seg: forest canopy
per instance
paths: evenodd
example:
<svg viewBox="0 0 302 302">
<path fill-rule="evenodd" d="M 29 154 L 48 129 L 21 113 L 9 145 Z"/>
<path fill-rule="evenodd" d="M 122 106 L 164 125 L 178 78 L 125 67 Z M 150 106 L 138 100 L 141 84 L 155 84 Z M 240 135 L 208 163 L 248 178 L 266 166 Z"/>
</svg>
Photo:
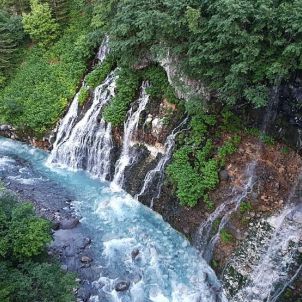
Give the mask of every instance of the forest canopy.
<svg viewBox="0 0 302 302">
<path fill-rule="evenodd" d="M 94 7 L 93 26 L 110 34 L 112 48 L 119 57 L 121 62 L 133 62 L 139 59 L 151 56 L 159 52 L 169 53 L 177 57 L 181 62 L 182 69 L 192 77 L 206 82 L 208 86 L 219 94 L 220 99 L 230 104 L 235 104 L 238 99 L 244 98 L 258 107 L 265 105 L 269 96 L 269 88 L 276 85 L 283 79 L 289 78 L 296 70 L 301 69 L 302 41 L 302 0 L 296 0 L 188 0 L 128 0 L 122 1 L 114 0 L 96 1 Z"/>
<path fill-rule="evenodd" d="M 135 64 L 148 60 L 152 61 L 171 56 L 179 62 L 179 68 L 191 78 L 201 80 L 223 104 L 233 105 L 240 101 L 244 101 L 256 107 L 265 106 L 273 87 L 290 78 L 301 69 L 302 43 L 302 0 L 296 0 L 149 0 L 95 0 L 91 2 L 80 0 L 49 0 L 45 1 L 33 0 L 0 0 L 0 121 L 10 123 L 40 137 L 55 124 L 74 95 L 91 61 L 96 48 L 105 34 L 109 34 L 112 59 L 120 66 L 132 69 Z"/>
</svg>

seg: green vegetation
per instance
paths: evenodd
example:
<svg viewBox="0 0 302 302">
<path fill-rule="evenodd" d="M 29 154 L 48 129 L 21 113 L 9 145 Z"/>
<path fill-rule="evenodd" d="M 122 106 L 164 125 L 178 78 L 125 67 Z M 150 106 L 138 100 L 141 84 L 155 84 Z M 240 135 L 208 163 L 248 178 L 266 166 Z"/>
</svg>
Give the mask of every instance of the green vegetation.
<svg viewBox="0 0 302 302">
<path fill-rule="evenodd" d="M 240 208 L 240 213 L 243 214 L 244 214 L 252 210 L 253 208 L 252 203 L 248 201 L 243 201 L 242 203 L 241 201 Z"/>
<path fill-rule="evenodd" d="M 281 148 L 281 152 L 284 154 L 289 154 L 290 150 L 290 148 L 286 146 L 284 146 Z"/>
<path fill-rule="evenodd" d="M 22 64 L 16 69 L 14 77 L 9 81 L 4 89 L 0 91 L 0 122 L 7 122 L 36 136 L 40 137 L 57 122 L 67 105 L 69 100 L 73 98 L 81 78 L 86 70 L 87 61 L 90 57 L 93 49 L 100 39 L 98 35 L 92 34 L 89 25 L 89 10 L 85 4 L 80 2 L 75 2 L 73 10 L 71 12 L 71 19 L 69 24 L 54 44 L 46 49 L 44 49 L 36 45 L 26 50 L 24 56 Z"/>
<path fill-rule="evenodd" d="M 118 126 L 123 123 L 127 113 L 129 107 L 131 103 L 135 98 L 136 95 L 139 88 L 139 77 L 137 73 L 132 70 L 128 69 L 119 69 L 118 76 L 116 94 L 113 99 L 110 103 L 105 109 L 103 114 L 104 118 L 107 122 L 111 122 L 113 126 Z"/>
<path fill-rule="evenodd" d="M 148 81 L 151 85 L 147 88 L 147 92 L 153 100 L 161 100 L 164 98 L 170 103 L 178 103 L 178 100 L 173 89 L 169 84 L 167 76 L 162 68 L 155 65 L 153 65 L 142 70 L 138 71 L 128 68 L 121 68 L 118 72 L 118 78 L 117 82 L 116 95 L 110 103 L 105 109 L 103 114 L 106 121 L 111 122 L 113 126 L 118 126 L 123 123 L 130 105 L 138 94 L 141 81 Z M 94 86 L 106 77 L 107 73 L 111 71 L 113 64 L 108 63 L 92 72 L 91 74 L 87 76 L 87 84 Z M 108 62 L 112 62 L 111 58 Z"/>
<path fill-rule="evenodd" d="M 108 56 L 101 65 L 98 65 L 92 72 L 87 75 L 86 80 L 87 85 L 93 88 L 97 87 L 99 85 L 106 79 L 107 75 L 111 72 L 115 65 L 115 63 L 112 57 L 110 56 Z"/>
<path fill-rule="evenodd" d="M 262 133 L 260 135 L 260 139 L 264 144 L 269 145 L 271 146 L 275 144 L 275 140 L 269 135 Z"/>
<path fill-rule="evenodd" d="M 234 241 L 234 237 L 233 236 L 230 232 L 225 229 L 222 229 L 220 233 L 220 239 L 221 239 L 223 243 L 230 243 Z"/>
<path fill-rule="evenodd" d="M 28 203 L 21 203 L 17 202 L 16 198 L 1 189 L 0 202 L 0 301 L 7 302 L 11 301 L 22 302 L 40 301 L 51 302 L 69 302 L 74 300 L 74 295 L 72 290 L 75 285 L 74 275 L 69 274 L 65 274 L 60 268 L 58 264 L 50 262 L 45 252 L 47 244 L 51 241 L 50 228 L 50 222 L 36 216 L 32 205 Z"/>
<path fill-rule="evenodd" d="M 0 88 L 5 84 L 6 80 L 10 73 L 10 71 L 14 65 L 18 51 L 18 48 L 24 39 L 24 34 L 22 26 L 22 21 L 21 17 L 12 15 L 0 9 Z"/>
<path fill-rule="evenodd" d="M 204 202 L 206 207 L 209 211 L 213 211 L 215 209 L 215 205 L 211 199 L 210 199 L 209 195 L 205 195 L 203 201 Z"/>
<path fill-rule="evenodd" d="M 78 101 L 79 105 L 82 107 L 84 106 L 87 100 L 88 100 L 90 96 L 90 92 L 89 88 L 85 87 L 82 87 L 79 92 Z"/>
<path fill-rule="evenodd" d="M 143 73 L 142 77 L 146 80 L 148 80 L 151 84 L 151 85 L 147 90 L 147 91 L 151 98 L 156 99 L 161 99 L 165 98 L 168 102 L 172 104 L 176 104 L 178 103 L 178 99 L 176 98 L 174 90 L 169 83 L 165 71 L 161 67 L 154 65 L 150 67 L 149 67 L 144 70 L 143 69 Z"/>
<path fill-rule="evenodd" d="M 218 0 L 208 1 L 168 0 L 164 1 L 160 0 L 149 1 L 137 0 L 120 1 L 116 0 L 96 1 L 94 8 L 93 26 L 108 33 L 112 38 L 111 42 L 112 50 L 120 56 L 120 61 L 130 65 L 138 60 L 148 58 L 155 53 L 166 55 L 168 48 L 170 54 L 179 58 L 183 69 L 192 77 L 200 79 L 213 89 L 218 91 L 220 99 L 230 104 L 234 104 L 237 100 L 243 98 L 258 107 L 266 104 L 270 88 L 282 79 L 288 78 L 295 70 L 301 68 L 301 35 L 300 28 L 302 12 L 300 0 L 269 1 L 263 0 Z"/>
<path fill-rule="evenodd" d="M 52 15 L 50 7 L 47 3 L 41 3 L 37 0 L 31 0 L 30 6 L 31 8 L 31 12 L 24 15 L 22 20 L 25 32 L 29 34 L 33 42 L 37 42 L 41 46 L 47 46 L 57 38 L 58 34 L 59 26 L 56 22 Z"/>
<path fill-rule="evenodd" d="M 176 194 L 179 199 L 181 204 L 194 207 L 201 198 L 208 210 L 213 210 L 214 205 L 209 199 L 208 193 L 212 190 L 216 188 L 219 183 L 218 171 L 224 166 L 227 159 L 230 155 L 237 151 L 237 147 L 240 141 L 240 137 L 236 134 L 228 139 L 220 146 L 216 146 L 210 138 L 212 133 L 217 127 L 217 120 L 213 115 L 205 113 L 202 108 L 202 102 L 197 100 L 193 100 L 187 104 L 187 111 L 191 116 L 190 125 L 190 129 L 182 140 L 182 146 L 175 150 L 171 164 L 167 168 L 167 174 L 174 185 L 176 189 Z"/>
<path fill-rule="evenodd" d="M 248 128 L 250 129 L 246 129 L 246 131 L 248 134 L 260 139 L 263 143 L 270 146 L 275 145 L 276 142 L 275 142 L 274 138 L 269 135 L 266 134 L 260 131 L 259 129 L 255 128 Z"/>
</svg>

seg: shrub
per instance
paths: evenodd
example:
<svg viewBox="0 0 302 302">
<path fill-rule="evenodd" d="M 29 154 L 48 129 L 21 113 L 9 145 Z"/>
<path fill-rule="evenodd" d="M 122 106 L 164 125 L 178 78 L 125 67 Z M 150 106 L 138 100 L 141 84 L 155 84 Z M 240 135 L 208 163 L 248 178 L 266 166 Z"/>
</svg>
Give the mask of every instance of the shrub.
<svg viewBox="0 0 302 302">
<path fill-rule="evenodd" d="M 81 107 L 84 106 L 88 99 L 89 99 L 90 95 L 90 91 L 88 87 L 81 87 L 80 92 L 79 90 L 78 102 Z"/>
<path fill-rule="evenodd" d="M 241 201 L 240 208 L 240 212 L 241 214 L 245 214 L 245 213 L 250 211 L 254 208 L 253 207 L 251 203 L 252 202 L 247 201 L 243 201 L 242 203 Z"/>
<path fill-rule="evenodd" d="M 106 121 L 112 123 L 113 126 L 117 126 L 122 125 L 125 119 L 126 115 L 131 103 L 135 98 L 139 89 L 139 78 L 138 74 L 134 71 L 129 69 L 121 69 L 118 73 L 118 79 L 116 85 L 116 95 L 105 109 L 103 113 L 103 116 Z"/>
<path fill-rule="evenodd" d="M 105 80 L 107 76 L 112 70 L 115 64 L 113 60 L 109 55 L 102 64 L 98 65 L 91 73 L 87 75 L 86 80 L 87 85 L 93 88 L 97 87 L 100 84 Z"/>
<path fill-rule="evenodd" d="M 271 146 L 275 144 L 275 142 L 274 138 L 269 135 L 265 134 L 266 133 L 261 133 L 260 135 L 260 139 L 264 144 L 269 145 Z"/>
<path fill-rule="evenodd" d="M 74 295 L 72 290 L 75 286 L 75 279 L 73 275 L 64 273 L 58 264 L 50 262 L 45 253 L 43 253 L 51 239 L 50 230 L 50 222 L 36 216 L 32 205 L 28 203 L 22 203 L 17 201 L 16 197 L 4 191 L 0 196 L 0 301 L 7 302 L 11 301 L 20 302 L 42 301 L 47 302 L 69 302 L 74 300 Z"/>
<path fill-rule="evenodd" d="M 227 157 L 231 155 L 237 151 L 237 148 L 241 140 L 240 136 L 236 135 L 235 135 L 225 142 L 224 142 L 223 146 L 218 149 L 217 156 L 219 163 L 220 166 L 224 166 L 226 161 Z"/>
<path fill-rule="evenodd" d="M 3 257 L 7 255 L 12 255 L 17 258 L 20 259 L 28 258 L 40 254 L 44 249 L 46 244 L 51 241 L 50 232 L 50 226 L 49 222 L 43 219 L 36 217 L 32 205 L 28 203 L 17 204 L 12 197 L 2 197 L 0 201 L 0 216 L 1 238 L 2 242 L 0 252 Z M 10 202 L 10 205 L 4 205 L 3 202 Z"/>
<path fill-rule="evenodd" d="M 148 94 L 153 98 L 157 99 L 161 99 L 166 98 L 169 103 L 176 104 L 178 103 L 178 100 L 175 94 L 174 90 L 169 83 L 167 76 L 163 68 L 159 66 L 153 65 L 153 66 L 146 68 L 143 72 L 143 76 L 144 80 L 148 80 L 149 81 L 151 85 L 150 86 L 147 90 Z"/>
<path fill-rule="evenodd" d="M 209 211 L 213 211 L 215 209 L 215 205 L 213 201 L 210 199 L 208 194 L 207 193 L 204 197 L 203 202 L 204 202 L 206 207 Z"/>
<path fill-rule="evenodd" d="M 233 236 L 230 232 L 225 229 L 222 229 L 220 233 L 220 237 L 223 243 L 230 243 L 230 242 L 234 241 L 234 237 Z"/>
<path fill-rule="evenodd" d="M 204 204 L 209 210 L 213 209 L 214 205 L 209 199 L 208 193 L 216 188 L 219 183 L 218 171 L 225 164 L 226 158 L 236 151 L 241 138 L 237 135 L 233 136 L 228 140 L 219 148 L 215 147 L 211 139 L 207 139 L 210 135 L 209 131 L 213 129 L 216 124 L 216 120 L 215 116 L 208 114 L 198 109 L 201 104 L 195 101 L 189 105 L 189 111 L 193 115 L 190 122 L 190 130 L 186 132 L 186 137 L 182 140 L 184 145 L 175 151 L 171 162 L 167 168 L 167 173 L 176 188 L 176 194 L 182 205 L 187 205 L 191 207 L 195 206 L 200 199 L 203 199 Z"/>
</svg>

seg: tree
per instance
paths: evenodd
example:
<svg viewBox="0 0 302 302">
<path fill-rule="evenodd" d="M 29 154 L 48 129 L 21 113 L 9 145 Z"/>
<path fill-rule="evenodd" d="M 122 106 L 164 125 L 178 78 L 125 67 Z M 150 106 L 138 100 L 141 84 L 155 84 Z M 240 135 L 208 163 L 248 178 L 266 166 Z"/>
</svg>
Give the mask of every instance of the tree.
<svg viewBox="0 0 302 302">
<path fill-rule="evenodd" d="M 23 24 L 25 32 L 29 34 L 33 41 L 38 43 L 39 45 L 44 47 L 48 45 L 56 39 L 58 35 L 59 26 L 56 22 L 52 16 L 50 6 L 46 3 L 41 3 L 37 0 L 31 0 L 31 12 L 28 14 L 24 14 L 23 19 Z"/>
<path fill-rule="evenodd" d="M 16 14 L 18 15 L 22 15 L 23 12 L 27 12 L 29 9 L 29 0 L 0 0 L 0 8 L 3 9 L 4 9 L 10 12 L 14 15 Z"/>
<path fill-rule="evenodd" d="M 14 39 L 11 31 L 9 30 L 8 25 L 8 19 L 5 15 L 4 12 L 0 11 L 0 71 L 4 72 L 4 69 L 10 66 L 13 54 L 16 50 L 17 43 Z M 1 80 L 0 83 L 1 85 Z"/>
<path fill-rule="evenodd" d="M 18 202 L 16 198 L 10 194 L 1 192 L 0 199 L 0 302 L 30 302 L 34 301 L 55 302 L 69 302 L 74 300 L 74 295 L 72 290 L 75 286 L 74 274 L 67 274 L 62 271 L 57 263 L 53 263 L 43 252 L 47 244 L 51 240 L 50 231 L 50 223 L 44 219 L 38 218 L 35 214 L 32 204 Z"/>
<path fill-rule="evenodd" d="M 0 239 L 1 245 L 0 252 L 0 256 L 5 257 L 9 256 L 18 259 L 27 259 L 30 257 L 38 255 L 43 251 L 44 251 L 45 245 L 51 241 L 50 230 L 50 223 L 43 219 L 36 217 L 32 205 L 28 203 L 24 203 L 17 205 L 12 204 L 10 207 L 4 207 L 3 200 L 10 202 L 12 198 L 2 198 L 0 202 Z"/>
<path fill-rule="evenodd" d="M 54 16 L 56 20 L 60 25 L 64 25 L 69 16 L 69 1 L 67 0 L 49 0 L 48 2 L 52 10 Z"/>
</svg>

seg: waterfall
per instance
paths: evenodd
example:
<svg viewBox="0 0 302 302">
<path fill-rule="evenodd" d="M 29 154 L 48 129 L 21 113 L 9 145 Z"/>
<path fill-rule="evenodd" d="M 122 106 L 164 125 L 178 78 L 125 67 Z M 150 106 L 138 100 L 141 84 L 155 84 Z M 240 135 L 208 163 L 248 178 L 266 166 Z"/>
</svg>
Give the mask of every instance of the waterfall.
<svg viewBox="0 0 302 302">
<path fill-rule="evenodd" d="M 52 161 L 56 156 L 56 150 L 58 150 L 63 143 L 68 139 L 75 124 L 78 117 L 78 105 L 79 91 L 75 96 L 71 104 L 67 113 L 63 119 L 61 121 L 57 132 L 56 139 L 56 140 L 53 145 L 53 150 L 55 150 L 51 153 Z"/>
<path fill-rule="evenodd" d="M 110 52 L 109 43 L 109 36 L 107 35 L 106 34 L 103 40 L 101 45 L 97 54 L 97 58 L 99 62 L 99 63 L 103 63 L 103 62 L 109 53 Z"/>
<path fill-rule="evenodd" d="M 200 226 L 194 237 L 195 244 L 203 254 L 204 258 L 209 262 L 211 260 L 214 248 L 220 237 L 220 233 L 227 224 L 231 216 L 240 206 L 241 202 L 245 200 L 247 196 L 252 190 L 255 183 L 255 175 L 258 161 L 261 156 L 262 148 L 262 143 L 258 144 L 258 145 L 255 157 L 247 166 L 245 173 L 245 177 L 246 181 L 242 188 L 239 190 L 239 194 L 234 188 L 232 191 L 231 197 L 215 209 L 215 210 Z M 261 134 L 266 134 L 269 124 L 273 122 L 276 116 L 276 112 L 280 98 L 279 97 L 279 85 L 277 85 L 272 88 L 270 95 L 270 100 L 266 109 L 266 110 L 261 127 Z M 214 222 L 221 217 L 217 233 L 212 236 L 211 232 Z"/>
<path fill-rule="evenodd" d="M 301 266 L 297 268 L 296 262 L 298 257 L 298 251 L 299 241 L 302 235 L 302 221 L 295 221 L 293 218 L 298 207 L 292 205 L 286 208 L 276 217 L 275 216 L 272 222 L 273 230 L 272 234 L 263 245 L 261 251 L 253 251 L 258 252 L 256 264 L 250 264 L 252 269 L 244 286 L 230 301 L 237 302 L 251 301 L 258 302 L 266 301 L 269 302 L 276 302 L 281 294 L 297 275 L 301 269 Z M 300 205 L 299 216 L 302 216 L 302 210 Z M 296 273 L 292 272 L 296 269 Z"/>
<path fill-rule="evenodd" d="M 106 123 L 102 118 L 100 121 L 100 114 L 105 105 L 111 100 L 114 95 L 115 83 L 116 77 L 113 71 L 100 86 L 96 88 L 93 95 L 93 101 L 91 106 L 82 118 L 72 126 L 67 123 L 71 115 L 76 120 L 75 110 L 72 104 L 69 111 L 65 117 L 58 131 L 59 135 L 47 163 L 54 163 L 77 169 L 86 169 L 94 175 L 102 179 L 106 179 L 109 175 L 110 169 L 110 152 L 112 148 L 111 131 L 111 125 Z M 73 103 L 77 104 L 76 97 Z M 64 130 L 69 128 L 69 132 Z"/>
<path fill-rule="evenodd" d="M 161 190 L 163 183 L 165 168 L 167 164 L 171 158 L 175 145 L 175 139 L 178 134 L 182 131 L 182 127 L 186 124 L 187 118 L 179 124 L 172 132 L 167 138 L 165 144 L 165 152 L 157 164 L 155 168 L 149 171 L 146 175 L 143 182 L 143 186 L 140 191 L 135 197 L 138 201 L 140 197 L 149 193 L 150 193 L 151 187 L 155 185 L 156 189 L 152 197 L 151 196 L 150 206 L 152 209 L 153 205 L 154 199 L 159 198 Z M 156 179 L 156 183 L 154 183 Z"/>
<path fill-rule="evenodd" d="M 122 188 L 124 183 L 124 176 L 125 168 L 130 165 L 135 161 L 135 153 L 131 149 L 131 144 L 137 132 L 138 125 L 141 114 L 145 108 L 149 100 L 149 96 L 146 92 L 146 88 L 150 85 L 146 82 L 143 82 L 140 93 L 139 99 L 137 101 L 138 107 L 135 111 L 133 105 L 128 112 L 126 121 L 124 124 L 124 130 L 122 151 L 119 159 L 116 164 L 114 177 L 113 181 L 113 185 Z"/>
<path fill-rule="evenodd" d="M 256 161 L 252 161 L 248 166 L 245 173 L 246 179 L 244 186 L 238 190 L 234 188 L 232 191 L 231 198 L 227 199 L 226 201 L 216 208 L 214 212 L 210 214 L 206 221 L 201 224 L 195 236 L 194 240 L 195 244 L 202 253 L 206 261 L 210 262 L 214 248 L 220 237 L 220 233 L 229 221 L 231 214 L 237 211 L 242 201 L 244 201 L 249 193 L 251 192 L 253 187 L 255 183 L 255 173 Z M 221 217 L 222 216 L 219 224 L 218 229 L 214 235 L 211 234 L 212 229 L 214 222 Z"/>
</svg>

